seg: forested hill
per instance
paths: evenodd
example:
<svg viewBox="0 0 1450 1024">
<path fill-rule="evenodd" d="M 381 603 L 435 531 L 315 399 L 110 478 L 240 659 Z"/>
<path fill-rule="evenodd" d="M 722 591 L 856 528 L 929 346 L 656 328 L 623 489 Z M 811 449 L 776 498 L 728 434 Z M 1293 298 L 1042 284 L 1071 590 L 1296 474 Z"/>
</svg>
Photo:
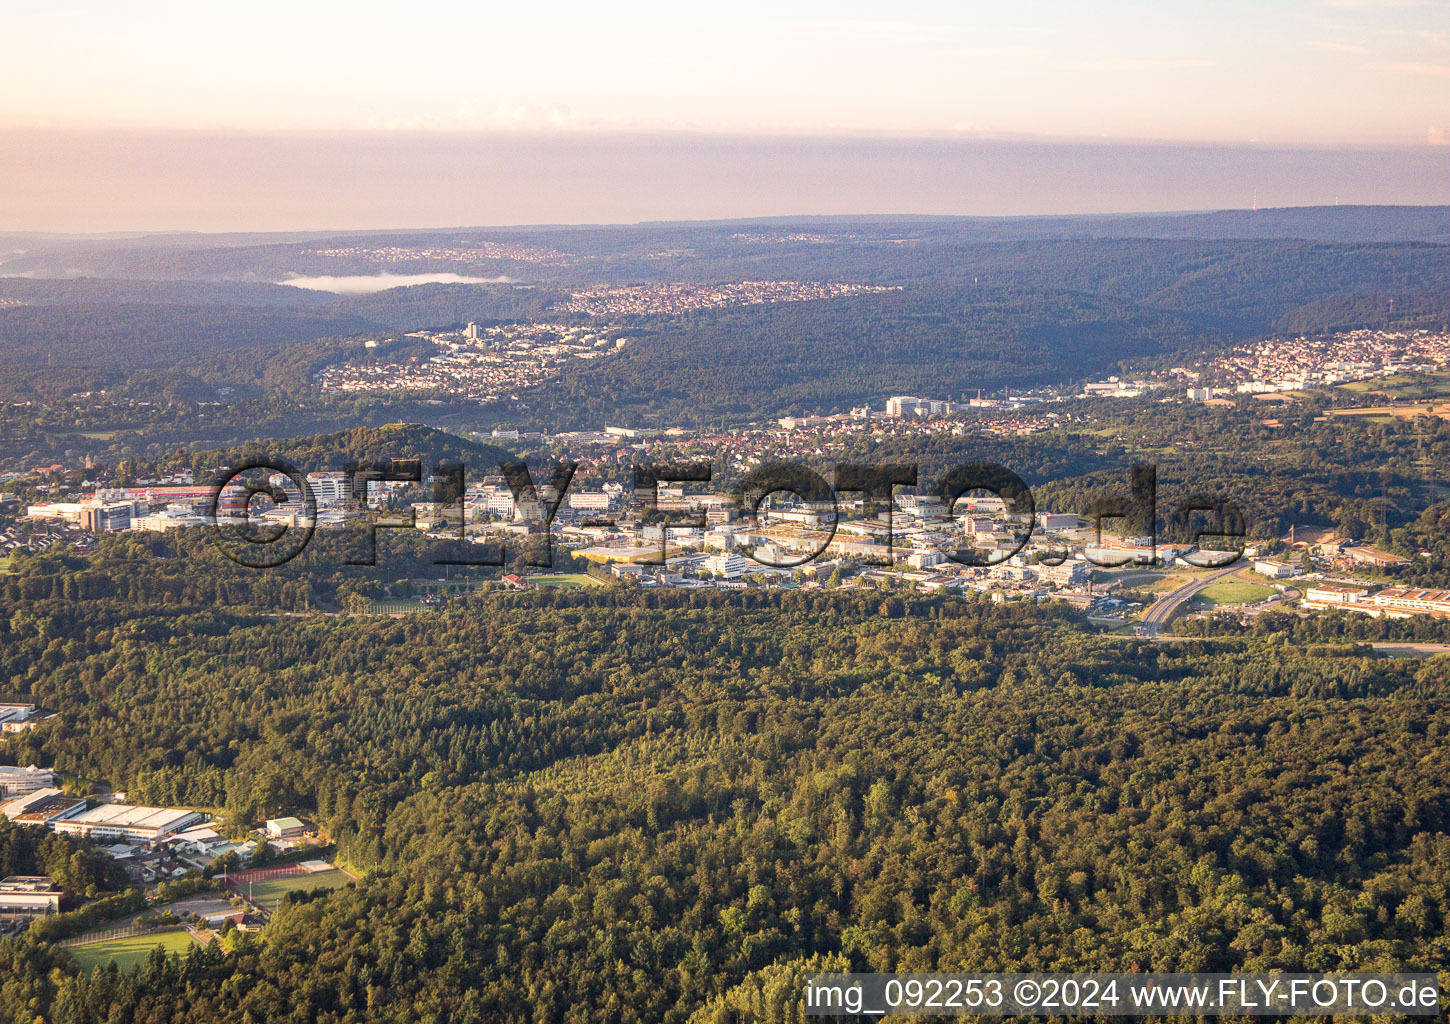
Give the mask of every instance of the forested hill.
<svg viewBox="0 0 1450 1024">
<path fill-rule="evenodd" d="M 190 459 L 193 470 L 204 477 L 214 471 L 241 464 L 248 457 L 273 457 L 286 460 L 307 473 L 342 469 L 351 464 L 379 463 L 391 460 L 421 460 L 424 474 L 441 463 L 463 464 L 479 474 L 496 472 L 499 460 L 511 457 L 508 452 L 496 446 L 470 441 L 456 435 L 416 424 L 391 424 L 378 427 L 360 427 L 309 437 L 277 439 L 200 452 Z"/>
<path fill-rule="evenodd" d="M 129 1021 L 538 1022 L 796 1020 L 799 972 L 820 961 L 862 970 L 1435 971 L 1449 961 L 1450 681 L 1445 660 L 1372 658 L 1350 645 L 1311 646 L 1250 638 L 1169 646 L 1081 634 L 1067 612 L 883 594 L 659 595 L 613 591 L 504 596 L 404 619 L 334 616 L 279 619 L 95 601 L 83 611 L 59 598 L 0 609 L 0 669 L 24 697 L 64 711 L 63 723 L 9 740 L 12 759 L 54 765 L 76 780 L 104 780 L 142 802 L 210 805 L 238 822 L 299 810 L 326 829 L 362 880 L 352 888 L 289 898 L 261 937 L 118 974 L 83 976 L 67 952 L 43 942 L 0 940 L 0 1017 L 77 1024 Z"/>
<path fill-rule="evenodd" d="M 563 377 L 469 415 L 560 430 L 622 420 L 697 424 L 850 408 L 895 392 L 956 398 L 979 389 L 1061 384 L 1110 372 L 1124 359 L 1207 350 L 1269 334 L 1386 326 L 1441 327 L 1450 317 L 1450 246 L 1417 239 L 1438 236 L 1445 209 L 1268 211 L 1265 233 L 1293 235 L 1296 224 L 1308 238 L 1179 237 L 1193 224 L 1217 224 L 1231 237 L 1246 214 L 990 222 L 971 220 L 827 220 L 380 234 L 256 245 L 197 236 L 152 243 L 47 243 L 0 263 L 0 273 L 40 273 L 47 259 L 76 258 L 66 273 L 95 272 L 94 279 L 0 278 L 0 397 L 21 400 L 100 390 L 148 401 L 128 386 L 138 374 L 187 400 L 268 398 L 274 408 L 308 406 L 308 427 L 420 418 L 411 407 L 388 413 L 397 396 L 353 396 L 325 404 L 309 393 L 316 371 L 344 350 L 324 340 L 341 337 L 397 338 L 404 332 L 467 322 L 588 320 L 559 304 L 578 288 L 658 282 L 827 281 L 892 289 L 844 298 L 703 309 L 675 314 L 611 314 L 607 325 L 630 332 L 631 344 L 620 355 L 568 367 Z M 488 284 L 431 283 L 354 296 L 276 285 L 300 272 L 325 275 L 452 274 Z"/>
</svg>

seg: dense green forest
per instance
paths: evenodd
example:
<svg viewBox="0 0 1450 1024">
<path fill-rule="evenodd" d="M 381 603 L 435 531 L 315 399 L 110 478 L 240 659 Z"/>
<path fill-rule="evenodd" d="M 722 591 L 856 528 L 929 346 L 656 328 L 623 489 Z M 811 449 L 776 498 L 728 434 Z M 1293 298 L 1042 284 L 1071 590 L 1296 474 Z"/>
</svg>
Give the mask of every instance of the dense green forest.
<svg viewBox="0 0 1450 1024">
<path fill-rule="evenodd" d="M 237 832 L 284 813 L 315 821 L 359 880 L 339 890 L 293 893 L 260 934 L 89 976 L 55 940 L 140 900 L 108 859 L 79 841 L 0 824 L 0 873 L 52 874 L 77 912 L 0 943 L 0 1024 L 574 1022 L 798 1020 L 798 979 L 815 970 L 1444 970 L 1450 955 L 1450 657 L 1378 657 L 1368 640 L 1448 638 L 1444 620 L 1270 613 L 1187 619 L 1163 642 L 1099 633 L 1068 607 L 876 589 L 645 590 L 626 583 L 584 590 L 483 588 L 403 617 L 372 615 L 374 601 L 444 577 L 489 582 L 542 553 L 538 536 L 489 569 L 437 565 L 440 541 L 411 530 L 380 531 L 377 566 L 348 565 L 358 534 L 322 530 L 301 557 L 267 572 L 234 565 L 202 528 L 104 536 L 0 562 L 0 699 L 35 702 L 58 717 L 0 741 L 0 763 L 52 765 L 77 794 L 124 790 L 133 802 L 204 807 Z M 1135 358 L 1173 361 L 1274 332 L 1443 323 L 1450 286 L 1448 211 L 1342 209 L 1125 218 L 807 219 L 720 224 L 270 237 L 21 240 L 0 284 L 0 311 L 0 469 L 50 467 L 3 483 L 12 506 L 186 469 L 204 482 L 249 456 L 281 457 L 309 472 L 395 458 L 466 464 L 471 483 L 517 454 L 540 481 L 559 459 L 581 458 L 575 490 L 631 480 L 634 462 L 710 460 L 710 489 L 730 495 L 772 439 L 746 430 L 711 436 L 715 426 L 845 408 L 901 391 L 949 398 L 1006 385 L 1071 383 Z M 1239 507 L 1251 540 L 1276 544 L 1290 528 L 1323 527 L 1410 557 L 1387 578 L 1450 587 L 1450 423 L 1436 417 L 1387 422 L 1333 415 L 1364 397 L 1323 388 L 1283 406 L 1088 400 L 1061 405 L 1047 429 L 1024 436 L 981 431 L 775 440 L 828 477 L 839 462 L 916 464 L 926 492 L 953 466 L 991 460 L 1021 474 L 1042 510 L 1079 511 L 1126 488 L 1134 465 L 1157 467 L 1157 535 L 1181 540 L 1174 509 L 1205 493 Z M 314 377 L 327 364 L 416 357 L 430 345 L 402 334 L 417 327 L 558 317 L 557 300 L 582 285 L 715 280 L 836 280 L 893 287 L 848 298 L 624 318 L 632 344 L 506 404 L 320 395 Z M 680 439 L 584 450 L 527 436 L 502 448 L 468 439 L 491 426 L 600 429 L 606 423 L 699 427 Z M 289 275 L 380 271 L 507 277 L 486 286 L 428 285 L 348 298 L 275 285 Z M 429 250 L 400 263 L 324 253 L 372 246 Z"/>
<path fill-rule="evenodd" d="M 1067 613 L 892 596 L 649 595 L 619 592 L 494 596 L 429 617 L 275 617 L 108 602 L 26 601 L 0 620 L 0 667 L 19 694 L 62 712 L 60 723 L 10 740 L 6 753 L 125 788 L 138 799 L 204 804 L 241 819 L 293 809 L 317 818 L 366 880 L 341 892 L 294 897 L 258 939 L 86 980 L 62 952 L 34 940 L 0 941 L 0 1010 L 12 1020 L 349 1021 L 735 1020 L 758 992 L 821 962 L 867 969 L 1317 970 L 1442 968 L 1450 886 L 1450 660 L 1375 659 L 1340 641 L 1303 646 L 1282 635 L 1163 645 L 1088 636 Z"/>
</svg>

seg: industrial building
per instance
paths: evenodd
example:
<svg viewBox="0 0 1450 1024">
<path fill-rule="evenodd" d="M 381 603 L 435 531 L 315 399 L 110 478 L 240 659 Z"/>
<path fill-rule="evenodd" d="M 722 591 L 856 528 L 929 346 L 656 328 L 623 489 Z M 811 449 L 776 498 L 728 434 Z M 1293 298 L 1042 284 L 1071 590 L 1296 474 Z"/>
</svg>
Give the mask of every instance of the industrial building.
<svg viewBox="0 0 1450 1024">
<path fill-rule="evenodd" d="M 42 789 L 55 787 L 56 773 L 48 769 L 40 769 L 33 765 L 26 767 L 6 766 L 0 765 L 0 800 L 5 800 Z"/>
<path fill-rule="evenodd" d="M 0 880 L 0 915 L 13 916 L 41 916 L 59 912 L 61 894 L 49 876 L 10 876 Z"/>
<path fill-rule="evenodd" d="M 202 813 L 184 809 L 137 806 L 118 804 L 105 804 L 52 823 L 52 827 L 58 832 L 97 838 L 118 838 L 133 841 L 152 841 L 173 833 L 182 831 L 206 818 Z"/>
<path fill-rule="evenodd" d="M 37 724 L 54 717 L 56 715 L 39 711 L 34 704 L 0 703 L 0 733 L 16 733 L 28 730 Z"/>
<path fill-rule="evenodd" d="M 1040 580 L 1060 587 L 1079 586 L 1088 583 L 1091 577 L 1091 569 L 1087 562 L 1076 560 L 1068 560 L 1056 565 L 1039 564 L 1034 567 Z"/>
<path fill-rule="evenodd" d="M 8 819 L 22 825 L 50 826 L 55 822 L 80 813 L 85 809 L 86 800 L 69 796 L 54 788 L 46 788 L 14 798 L 0 806 L 0 812 Z"/>
</svg>

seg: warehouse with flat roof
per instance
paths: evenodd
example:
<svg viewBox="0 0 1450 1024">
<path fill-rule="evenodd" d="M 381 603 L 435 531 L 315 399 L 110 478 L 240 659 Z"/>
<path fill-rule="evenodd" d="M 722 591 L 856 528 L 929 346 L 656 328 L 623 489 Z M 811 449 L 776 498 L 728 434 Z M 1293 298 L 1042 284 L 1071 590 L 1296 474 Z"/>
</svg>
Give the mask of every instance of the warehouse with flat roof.
<svg viewBox="0 0 1450 1024">
<path fill-rule="evenodd" d="M 48 825 L 54 821 L 80 813 L 86 806 L 85 800 L 69 796 L 54 788 L 46 788 L 17 797 L 0 806 L 0 812 L 8 819 L 22 825 Z"/>
<path fill-rule="evenodd" d="M 104 804 L 68 818 L 53 822 L 53 829 L 58 832 L 100 838 L 119 838 L 134 841 L 150 841 L 185 829 L 203 820 L 205 816 L 199 812 L 184 809 L 135 806 L 120 804 Z"/>
<path fill-rule="evenodd" d="M 35 916 L 58 913 L 61 896 L 49 876 L 10 876 L 0 880 L 0 915 L 11 916 Z"/>
</svg>

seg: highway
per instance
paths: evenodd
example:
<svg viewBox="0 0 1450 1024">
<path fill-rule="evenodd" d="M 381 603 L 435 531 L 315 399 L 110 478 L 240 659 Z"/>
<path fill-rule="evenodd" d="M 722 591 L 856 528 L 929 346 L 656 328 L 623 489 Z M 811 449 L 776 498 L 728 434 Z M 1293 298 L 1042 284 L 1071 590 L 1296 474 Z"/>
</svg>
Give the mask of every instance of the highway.
<svg viewBox="0 0 1450 1024">
<path fill-rule="evenodd" d="M 1207 576 L 1195 578 L 1158 599 L 1147 612 L 1138 627 L 1139 635 L 1155 636 L 1164 628 L 1176 612 L 1199 591 L 1223 578 L 1241 570 L 1244 566 L 1236 564 Z"/>
</svg>

